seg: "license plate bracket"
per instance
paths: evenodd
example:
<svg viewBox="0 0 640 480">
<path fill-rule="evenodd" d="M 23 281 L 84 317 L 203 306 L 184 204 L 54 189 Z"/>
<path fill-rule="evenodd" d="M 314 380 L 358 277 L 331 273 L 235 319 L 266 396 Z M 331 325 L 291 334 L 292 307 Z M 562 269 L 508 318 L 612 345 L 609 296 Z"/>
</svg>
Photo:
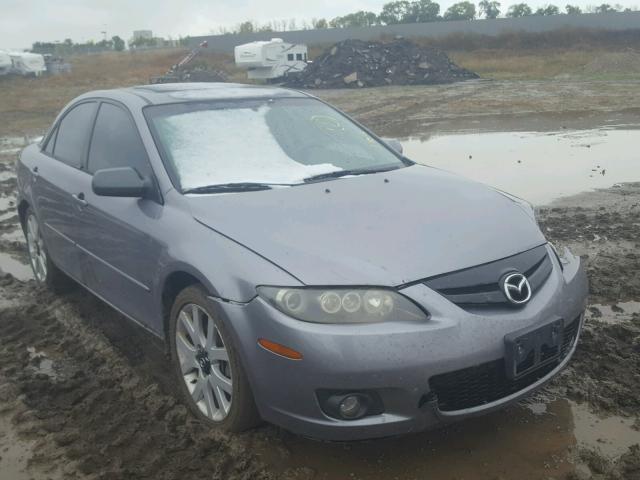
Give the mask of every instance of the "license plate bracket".
<svg viewBox="0 0 640 480">
<path fill-rule="evenodd" d="M 507 377 L 511 379 L 518 379 L 545 365 L 557 361 L 561 352 L 562 338 L 564 322 L 562 318 L 558 318 L 542 326 L 529 327 L 507 334 L 504 338 L 506 349 L 505 362 Z"/>
</svg>

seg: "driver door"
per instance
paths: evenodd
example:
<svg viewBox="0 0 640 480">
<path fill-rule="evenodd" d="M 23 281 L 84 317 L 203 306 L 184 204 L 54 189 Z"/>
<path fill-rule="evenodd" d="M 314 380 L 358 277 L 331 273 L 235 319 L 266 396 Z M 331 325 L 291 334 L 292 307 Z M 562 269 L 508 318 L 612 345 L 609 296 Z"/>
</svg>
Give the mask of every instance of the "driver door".
<svg viewBox="0 0 640 480">
<path fill-rule="evenodd" d="M 84 238 L 79 241 L 81 249 L 88 255 L 86 278 L 87 286 L 97 294 L 124 313 L 149 326 L 154 326 L 159 320 L 152 317 L 157 310 L 153 302 L 152 287 L 163 245 L 156 236 L 163 211 L 163 204 L 151 199 L 97 196 L 91 188 L 92 174 L 101 169 L 129 166 L 135 168 L 142 177 L 153 178 L 146 151 L 130 113 L 120 105 L 105 101 L 100 104 L 89 148 L 86 169 L 88 173 L 83 191 L 86 204 L 83 209 Z"/>
</svg>

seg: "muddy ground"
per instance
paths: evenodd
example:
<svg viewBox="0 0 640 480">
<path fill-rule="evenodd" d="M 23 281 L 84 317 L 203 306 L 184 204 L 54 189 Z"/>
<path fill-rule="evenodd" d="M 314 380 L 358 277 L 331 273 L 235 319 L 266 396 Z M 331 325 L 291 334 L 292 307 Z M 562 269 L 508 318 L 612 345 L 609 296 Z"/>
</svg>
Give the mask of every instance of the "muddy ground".
<svg viewBox="0 0 640 480">
<path fill-rule="evenodd" d="M 89 294 L 79 290 L 57 297 L 35 286 L 26 264 L 26 252 L 14 210 L 15 178 L 11 170 L 21 139 L 3 140 L 0 156 L 0 269 L 11 273 L 0 274 L 0 479 L 175 479 L 180 478 L 271 479 L 550 479 L 575 478 L 640 479 L 640 421 L 640 183 L 628 183 L 555 201 L 539 208 L 542 229 L 559 248 L 567 246 L 585 259 L 592 287 L 585 330 L 572 364 L 548 389 L 507 410 L 434 431 L 381 440 L 343 444 L 305 440 L 268 424 L 248 433 L 232 436 L 209 431 L 193 420 L 173 394 L 173 379 L 168 376 L 163 349 L 155 340 Z M 622 107 L 615 93 L 607 104 L 606 92 L 620 92 L 620 84 L 583 96 L 579 110 L 573 99 L 558 100 L 571 87 L 544 85 L 516 97 L 517 84 L 472 85 L 367 90 L 346 99 L 341 92 L 327 92 L 327 97 L 346 108 L 382 135 L 427 137 L 450 130 L 540 130 L 597 128 L 608 123 L 639 121 L 635 111 Z M 637 99 L 639 83 L 624 86 Z M 478 104 L 484 102 L 490 115 L 480 115 Z M 500 94 L 509 91 L 510 105 Z M 0 137 L 14 133 L 0 128 Z M 400 104 L 405 116 L 396 115 Z M 440 102 L 433 98 L 446 91 Z"/>
</svg>

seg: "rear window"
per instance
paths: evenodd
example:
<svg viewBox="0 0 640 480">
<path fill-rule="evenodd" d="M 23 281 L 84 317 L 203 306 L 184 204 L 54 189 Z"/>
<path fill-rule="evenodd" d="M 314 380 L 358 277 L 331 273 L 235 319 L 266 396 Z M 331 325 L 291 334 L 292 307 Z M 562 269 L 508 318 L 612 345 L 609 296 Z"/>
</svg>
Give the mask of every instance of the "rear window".
<svg viewBox="0 0 640 480">
<path fill-rule="evenodd" d="M 348 118 L 321 102 L 313 99 L 267 99 L 261 100 L 241 100 L 230 103 L 204 102 L 154 106 L 145 108 L 145 114 L 167 163 L 183 190 L 228 183 L 255 182 L 286 185 L 297 184 L 312 176 L 343 170 L 401 167 L 405 165 L 396 155 Z"/>
<path fill-rule="evenodd" d="M 83 103 L 71 109 L 63 118 L 59 124 L 54 149 L 54 157 L 65 163 L 75 167 L 81 167 L 83 162 L 84 155 L 89 134 L 92 125 L 96 104 L 94 101 L 87 103 Z"/>
</svg>

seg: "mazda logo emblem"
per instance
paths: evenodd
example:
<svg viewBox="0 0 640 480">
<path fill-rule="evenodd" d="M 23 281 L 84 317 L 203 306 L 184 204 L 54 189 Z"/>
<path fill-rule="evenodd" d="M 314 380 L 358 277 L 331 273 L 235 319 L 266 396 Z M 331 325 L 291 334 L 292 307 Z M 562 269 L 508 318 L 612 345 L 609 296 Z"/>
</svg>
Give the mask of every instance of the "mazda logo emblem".
<svg viewBox="0 0 640 480">
<path fill-rule="evenodd" d="M 520 273 L 512 273 L 507 275 L 506 275 L 502 281 L 502 290 L 509 302 L 515 305 L 521 305 L 527 303 L 530 299 L 532 294 L 531 287 L 526 277 Z"/>
</svg>

